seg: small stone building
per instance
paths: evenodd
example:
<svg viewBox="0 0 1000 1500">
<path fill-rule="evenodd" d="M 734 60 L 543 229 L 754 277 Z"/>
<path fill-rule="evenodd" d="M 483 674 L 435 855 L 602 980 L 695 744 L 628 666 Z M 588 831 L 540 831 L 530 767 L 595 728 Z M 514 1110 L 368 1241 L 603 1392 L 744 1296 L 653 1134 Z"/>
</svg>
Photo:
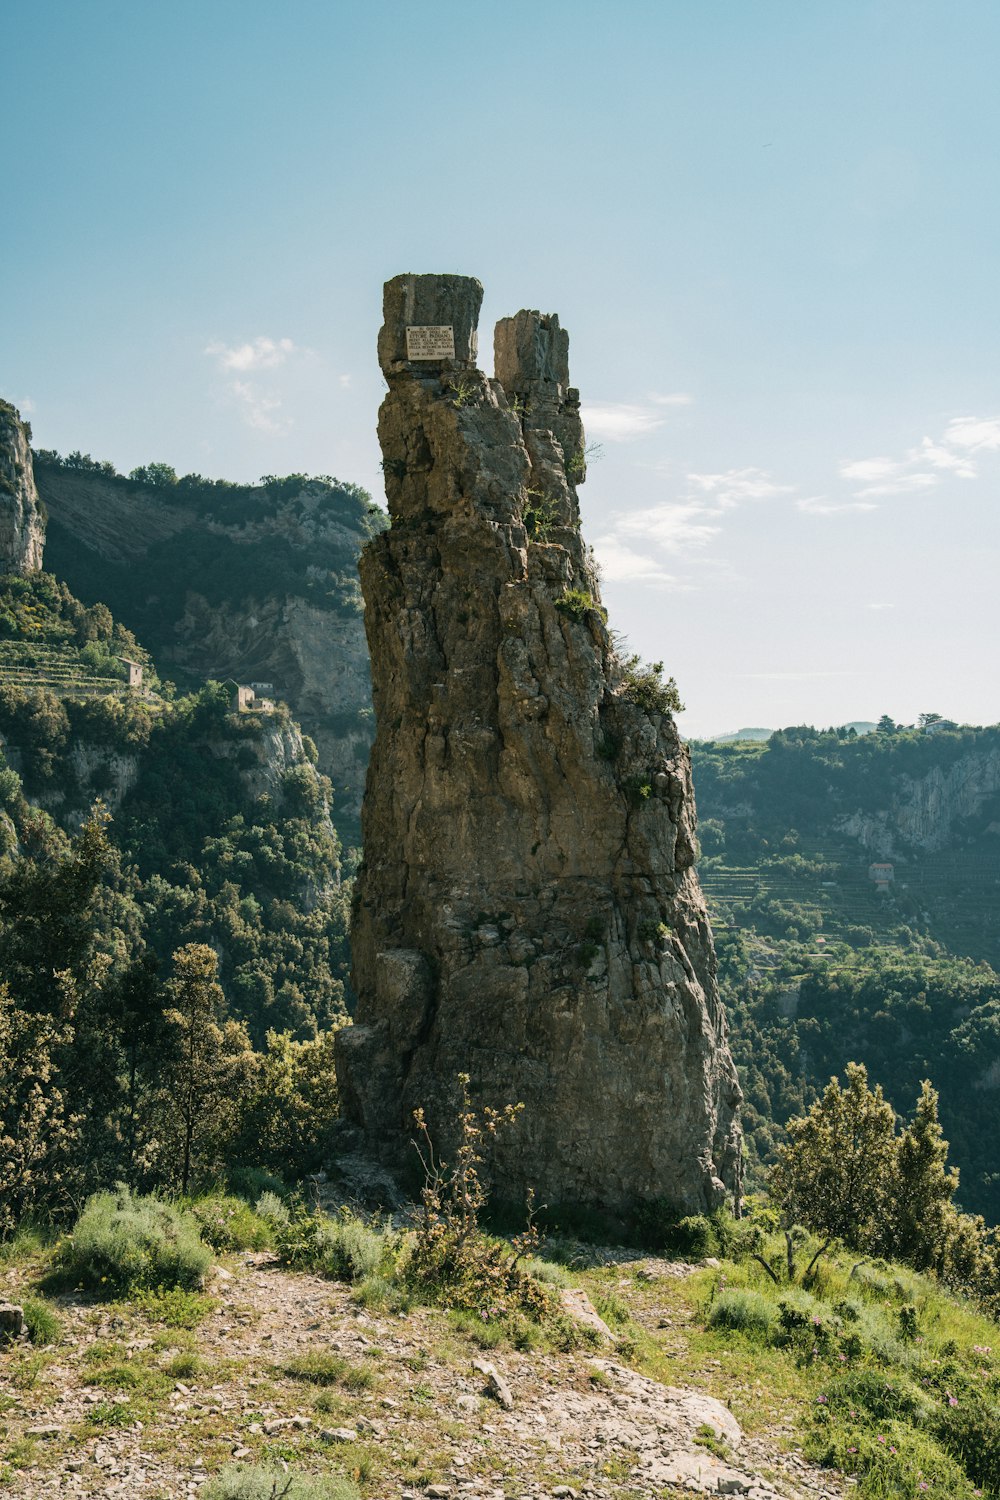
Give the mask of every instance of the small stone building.
<svg viewBox="0 0 1000 1500">
<path fill-rule="evenodd" d="M 254 687 L 239 684 L 233 680 L 228 680 L 224 685 L 229 695 L 229 703 L 230 711 L 237 713 L 246 712 L 256 708 Z"/>
<path fill-rule="evenodd" d="M 143 679 L 144 669 L 142 664 L 128 658 L 123 657 L 119 658 L 127 670 L 127 677 L 128 687 L 139 690 L 143 689 Z"/>
</svg>

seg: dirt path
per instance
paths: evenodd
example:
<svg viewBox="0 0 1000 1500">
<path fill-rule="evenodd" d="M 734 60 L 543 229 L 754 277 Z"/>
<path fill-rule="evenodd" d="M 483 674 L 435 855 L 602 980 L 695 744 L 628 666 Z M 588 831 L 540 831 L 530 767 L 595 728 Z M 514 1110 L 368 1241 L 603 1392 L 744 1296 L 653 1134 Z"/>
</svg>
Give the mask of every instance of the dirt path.
<svg viewBox="0 0 1000 1500">
<path fill-rule="evenodd" d="M 225 1462 L 269 1459 L 314 1473 L 337 1472 L 356 1478 L 370 1500 L 411 1496 L 456 1500 L 573 1500 L 655 1500 L 692 1493 L 743 1494 L 757 1500 L 780 1496 L 838 1497 L 846 1492 L 834 1477 L 761 1440 L 745 1438 L 725 1405 L 699 1391 L 672 1389 L 637 1373 L 614 1352 L 562 1353 L 479 1349 L 440 1312 L 420 1308 L 401 1316 L 367 1313 L 342 1286 L 307 1274 L 282 1271 L 268 1256 L 247 1254 L 211 1278 L 214 1309 L 194 1332 L 165 1328 L 130 1308 L 63 1301 L 64 1337 L 49 1351 L 18 1349 L 0 1355 L 3 1443 L 8 1471 L 4 1493 L 14 1497 L 99 1495 L 114 1500 L 174 1500 L 194 1494 Z M 512 1393 L 511 1411 L 489 1394 L 487 1376 L 473 1368 L 473 1358 L 493 1363 Z M 294 1377 L 294 1361 L 326 1355 L 326 1386 Z M 16 1273 L 9 1273 L 0 1295 L 16 1293 Z M 712 1452 L 694 1439 L 712 1432 Z"/>
</svg>

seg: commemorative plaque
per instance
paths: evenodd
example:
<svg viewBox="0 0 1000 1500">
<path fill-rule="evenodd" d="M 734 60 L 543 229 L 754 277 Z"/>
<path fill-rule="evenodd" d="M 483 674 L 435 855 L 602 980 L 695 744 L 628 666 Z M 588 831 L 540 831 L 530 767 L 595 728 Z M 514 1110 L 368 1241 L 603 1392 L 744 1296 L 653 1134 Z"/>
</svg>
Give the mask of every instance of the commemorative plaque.
<svg viewBox="0 0 1000 1500">
<path fill-rule="evenodd" d="M 421 326 L 406 326 L 407 359 L 411 361 L 453 359 L 455 355 L 454 328 L 450 325 L 425 325 Z"/>
</svg>

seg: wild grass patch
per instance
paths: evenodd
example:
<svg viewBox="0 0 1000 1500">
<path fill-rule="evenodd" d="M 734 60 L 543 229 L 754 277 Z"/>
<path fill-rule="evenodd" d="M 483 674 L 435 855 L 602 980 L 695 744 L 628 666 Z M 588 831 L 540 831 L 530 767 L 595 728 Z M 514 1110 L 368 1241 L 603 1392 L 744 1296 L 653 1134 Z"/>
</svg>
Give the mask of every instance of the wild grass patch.
<svg viewBox="0 0 1000 1500">
<path fill-rule="evenodd" d="M 768 1341 L 774 1336 L 778 1322 L 776 1308 L 771 1300 L 761 1293 L 746 1289 L 729 1288 L 721 1291 L 712 1304 L 708 1319 L 708 1327 L 739 1332 L 759 1341 Z"/>
<path fill-rule="evenodd" d="M 313 1476 L 266 1464 L 230 1464 L 210 1480 L 200 1492 L 204 1500 L 360 1500 L 360 1490 L 353 1480 L 341 1475 Z M 362 1480 L 371 1469 L 371 1464 L 363 1454 L 354 1466 Z"/>
<path fill-rule="evenodd" d="M 204 1367 L 204 1360 L 193 1351 L 181 1350 L 172 1356 L 164 1368 L 166 1373 L 171 1379 L 186 1381 L 196 1377 Z"/>
<path fill-rule="evenodd" d="M 375 1221 L 368 1223 L 344 1207 L 336 1217 L 318 1211 L 300 1209 L 290 1215 L 287 1222 L 275 1226 L 276 1248 L 283 1263 L 293 1268 L 316 1271 L 333 1279 L 349 1282 L 360 1282 L 392 1267 L 398 1245 L 398 1236 Z"/>
<path fill-rule="evenodd" d="M 49 1249 L 56 1239 L 55 1232 L 48 1225 L 24 1219 L 9 1237 L 0 1241 L 0 1265 L 11 1265 L 30 1260 L 42 1255 Z"/>
<path fill-rule="evenodd" d="M 169 1328 L 193 1330 L 215 1309 L 216 1302 L 211 1296 L 181 1287 L 167 1287 L 142 1290 L 134 1294 L 131 1300 L 135 1308 L 151 1321 L 161 1323 Z"/>
<path fill-rule="evenodd" d="M 212 1194 L 190 1200 L 190 1211 L 199 1225 L 202 1239 L 218 1252 L 266 1249 L 273 1244 L 273 1229 L 270 1221 L 260 1215 L 241 1198 L 225 1194 Z"/>
<path fill-rule="evenodd" d="M 323 1386 L 338 1385 L 351 1392 L 358 1393 L 371 1390 L 376 1383 L 376 1375 L 370 1366 L 356 1364 L 335 1353 L 317 1350 L 295 1356 L 278 1367 L 281 1374 L 297 1380 Z"/>
</svg>

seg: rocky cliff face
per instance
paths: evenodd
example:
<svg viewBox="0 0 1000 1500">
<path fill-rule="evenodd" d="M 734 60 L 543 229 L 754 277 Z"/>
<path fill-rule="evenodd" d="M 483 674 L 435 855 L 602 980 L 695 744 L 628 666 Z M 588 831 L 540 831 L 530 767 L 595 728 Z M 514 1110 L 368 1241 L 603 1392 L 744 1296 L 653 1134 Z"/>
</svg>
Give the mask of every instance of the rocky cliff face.
<svg viewBox="0 0 1000 1500">
<path fill-rule="evenodd" d="M 875 813 L 856 812 L 842 816 L 836 823 L 838 830 L 858 839 L 869 852 L 881 858 L 893 858 L 906 851 L 921 850 L 929 853 L 941 850 L 950 842 L 955 825 L 964 819 L 976 817 L 986 802 L 1000 791 L 1000 750 L 993 747 L 968 752 L 948 766 L 935 766 L 922 777 L 901 776 L 888 807 Z"/>
<path fill-rule="evenodd" d="M 269 683 L 317 744 L 320 768 L 334 781 L 339 819 L 349 842 L 357 827 L 365 765 L 371 741 L 370 679 L 356 575 L 356 557 L 366 538 L 384 522 L 352 487 L 306 480 L 270 491 L 263 486 L 196 489 L 185 481 L 171 489 L 157 489 L 95 472 L 39 463 L 39 485 L 51 517 L 50 565 L 82 599 L 104 602 L 149 645 L 163 674 L 191 684 L 210 678 Z"/>
<path fill-rule="evenodd" d="M 496 1161 L 496 1188 L 513 1197 L 533 1185 L 545 1201 L 618 1206 L 662 1196 L 697 1210 L 717 1203 L 738 1178 L 738 1089 L 717 988 L 712 939 L 693 864 L 695 818 L 688 755 L 669 713 L 645 710 L 614 651 L 580 528 L 575 485 L 585 476 L 578 393 L 569 386 L 566 335 L 555 318 L 525 311 L 497 326 L 495 381 L 475 367 L 475 335 L 482 288 L 467 277 L 404 277 L 387 283 L 379 355 L 389 388 L 378 419 L 392 528 L 369 543 L 360 561 L 377 727 L 363 810 L 365 861 L 359 876 L 352 931 L 357 1023 L 339 1036 L 338 1074 L 347 1111 L 391 1160 L 405 1156 L 412 1110 L 421 1105 L 443 1141 L 454 1109 L 456 1074 L 470 1073 L 474 1098 L 494 1105 L 523 1101 L 524 1115 Z M 413 327 L 451 331 L 455 357 L 408 359 L 407 331 Z"/>
<path fill-rule="evenodd" d="M 143 750 L 71 735 L 64 748 L 65 773 L 54 780 L 52 787 L 28 797 L 29 802 L 46 810 L 66 830 L 76 832 L 90 816 L 95 803 L 101 802 L 114 817 L 136 786 L 142 770 Z M 308 762 L 299 725 L 276 714 L 256 716 L 257 734 L 253 737 L 207 737 L 197 747 L 202 756 L 236 762 L 249 801 L 266 795 L 277 804 L 282 800 L 285 773 Z M 0 758 L 21 776 L 32 757 L 15 738 L 0 733 Z M 325 831 L 334 832 L 325 802 L 315 815 Z"/>
<path fill-rule="evenodd" d="M 28 435 L 16 409 L 0 399 L 0 572 L 24 574 L 41 569 L 45 532 L 43 516 L 34 480 L 32 458 Z"/>
</svg>

